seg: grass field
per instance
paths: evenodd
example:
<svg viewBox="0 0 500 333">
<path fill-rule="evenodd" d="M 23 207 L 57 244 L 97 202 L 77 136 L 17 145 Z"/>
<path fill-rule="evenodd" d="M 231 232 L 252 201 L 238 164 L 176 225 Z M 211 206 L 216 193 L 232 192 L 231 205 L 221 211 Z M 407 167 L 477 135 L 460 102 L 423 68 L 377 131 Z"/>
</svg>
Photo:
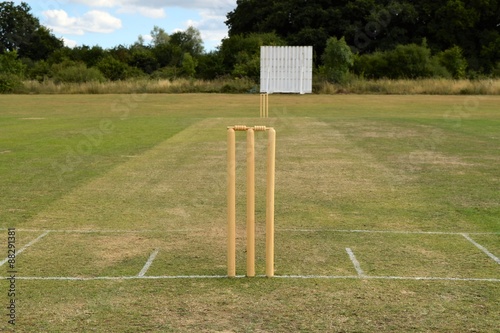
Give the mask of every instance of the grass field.
<svg viewBox="0 0 500 333">
<path fill-rule="evenodd" d="M 452 96 L 272 95 L 269 120 L 258 119 L 258 95 L 63 95 L 0 96 L 0 287 L 0 331 L 31 332 L 467 332 L 500 332 L 500 96 Z M 276 169 L 276 278 L 248 278 L 244 276 L 245 150 L 244 134 L 237 137 L 238 240 L 237 279 L 226 279 L 226 126 L 239 124 L 275 126 L 278 135 Z M 257 160 L 257 274 L 264 275 L 265 136 L 256 132 Z M 8 228 L 16 228 L 15 326 L 9 324 L 9 298 Z"/>
</svg>

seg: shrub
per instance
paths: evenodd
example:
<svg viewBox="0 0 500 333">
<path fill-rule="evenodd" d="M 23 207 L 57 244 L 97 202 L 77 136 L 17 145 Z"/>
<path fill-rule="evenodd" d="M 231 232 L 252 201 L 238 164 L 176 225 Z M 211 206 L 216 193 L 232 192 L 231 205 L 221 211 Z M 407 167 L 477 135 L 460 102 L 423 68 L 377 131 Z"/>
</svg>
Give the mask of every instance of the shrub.
<svg viewBox="0 0 500 333">
<path fill-rule="evenodd" d="M 240 52 L 237 57 L 237 64 L 235 64 L 232 74 L 233 76 L 238 78 L 242 78 L 246 77 L 257 82 L 260 78 L 260 55 L 255 54 L 251 56 L 245 52 Z"/>
<path fill-rule="evenodd" d="M 103 82 L 107 80 L 102 73 L 96 68 L 88 68 L 84 63 L 80 63 L 64 62 L 65 63 L 54 65 L 52 67 L 54 82 L 59 83 L 81 83 L 97 81 L 98 82 Z"/>
<path fill-rule="evenodd" d="M 382 78 L 387 77 L 388 67 L 388 63 L 384 53 L 380 52 L 376 52 L 374 53 L 355 57 L 354 64 L 354 69 L 355 73 L 362 77 L 373 79 L 378 78 Z"/>
<path fill-rule="evenodd" d="M 388 51 L 386 55 L 388 65 L 388 78 L 409 78 L 411 79 L 428 77 L 433 76 L 429 69 L 430 65 L 431 51 L 427 47 L 414 44 L 407 45 L 398 45 L 393 51 Z"/>
<path fill-rule="evenodd" d="M 183 58 L 182 65 L 182 69 L 185 76 L 193 78 L 196 73 L 197 62 L 189 53 L 185 53 Z"/>
<path fill-rule="evenodd" d="M 17 51 L 13 51 L 11 52 L 7 52 L 3 54 L 0 54 L 0 93 L 9 93 L 14 91 L 22 87 L 22 80 L 26 67 L 17 57 Z"/>
<path fill-rule="evenodd" d="M 27 76 L 31 79 L 37 80 L 37 81 L 41 82 L 45 80 L 47 78 L 51 76 L 51 70 L 50 66 L 46 61 L 42 60 L 32 64 L 34 65 L 30 68 L 28 70 Z"/>
<path fill-rule="evenodd" d="M 496 67 L 494 68 L 492 72 L 492 76 L 495 78 L 500 78 L 500 61 L 496 63 Z"/>
<path fill-rule="evenodd" d="M 23 84 L 21 79 L 18 75 L 10 73 L 0 73 L 0 93 L 11 93 L 16 91 L 23 87 Z"/>
<path fill-rule="evenodd" d="M 151 74 L 160 67 L 159 63 L 151 50 L 144 47 L 137 46 L 131 49 L 130 54 L 131 52 L 131 58 L 129 62 L 130 66 L 138 68 L 147 74 Z"/>
<path fill-rule="evenodd" d="M 97 67 L 106 78 L 112 81 L 123 80 L 127 79 L 130 71 L 130 66 L 118 60 L 111 56 L 108 56 L 103 59 L 97 63 Z"/>
<path fill-rule="evenodd" d="M 442 66 L 436 58 L 431 57 L 431 52 L 424 41 L 423 45 L 412 44 L 406 45 L 398 45 L 395 49 L 383 52 L 377 52 L 370 54 L 360 56 L 355 59 L 355 72 L 360 76 L 373 79 L 387 78 L 394 79 L 415 79 L 433 77 L 449 77 L 450 75 L 445 67 Z"/>
<path fill-rule="evenodd" d="M 212 53 L 207 53 L 203 55 L 198 58 L 197 77 L 201 79 L 208 80 L 212 80 L 217 78 L 223 75 L 226 71 L 223 65 L 223 60 L 218 52 L 210 52 Z"/>
<path fill-rule="evenodd" d="M 325 73 L 329 81 L 342 84 L 346 82 L 350 69 L 354 63 L 354 55 L 343 37 L 339 40 L 335 37 L 328 39 L 325 51 L 322 57 L 324 64 Z"/>
<path fill-rule="evenodd" d="M 21 60 L 18 59 L 17 51 L 13 51 L 11 52 L 7 52 L 0 55 L 0 73 L 9 74 L 14 74 L 23 78 L 26 67 Z"/>
<path fill-rule="evenodd" d="M 161 68 L 153 73 L 151 76 L 152 79 L 159 79 L 157 80 L 163 79 L 174 80 L 179 77 L 181 73 L 181 69 L 177 67 L 173 66 L 174 67 L 165 67 Z"/>
<path fill-rule="evenodd" d="M 458 45 L 439 53 L 437 56 L 439 63 L 447 69 L 454 79 L 462 79 L 466 77 L 466 71 L 468 64 L 466 59 L 464 58 L 462 49 Z"/>
</svg>

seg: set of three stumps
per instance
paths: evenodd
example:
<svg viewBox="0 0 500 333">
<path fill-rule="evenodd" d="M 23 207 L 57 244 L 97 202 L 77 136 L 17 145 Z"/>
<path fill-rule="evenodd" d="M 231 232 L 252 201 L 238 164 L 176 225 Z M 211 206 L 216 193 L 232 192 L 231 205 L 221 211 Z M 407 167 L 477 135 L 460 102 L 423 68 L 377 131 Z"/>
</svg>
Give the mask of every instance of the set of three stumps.
<svg viewBox="0 0 500 333">
<path fill-rule="evenodd" d="M 250 127 L 239 125 L 227 127 L 227 142 L 228 146 L 227 155 L 228 191 L 227 226 L 228 231 L 227 260 L 228 277 L 236 277 L 236 132 L 243 131 L 247 134 L 246 152 L 247 156 L 247 190 L 247 212 L 246 217 L 247 277 L 255 277 L 255 131 L 264 131 L 268 132 L 267 155 L 266 200 L 266 266 L 265 273 L 268 278 L 274 276 L 274 206 L 276 133 L 274 128 L 263 126 Z M 260 57 L 260 118 L 269 118 L 269 93 L 296 93 L 301 94 L 312 93 L 313 46 L 281 47 L 262 46 Z"/>
</svg>

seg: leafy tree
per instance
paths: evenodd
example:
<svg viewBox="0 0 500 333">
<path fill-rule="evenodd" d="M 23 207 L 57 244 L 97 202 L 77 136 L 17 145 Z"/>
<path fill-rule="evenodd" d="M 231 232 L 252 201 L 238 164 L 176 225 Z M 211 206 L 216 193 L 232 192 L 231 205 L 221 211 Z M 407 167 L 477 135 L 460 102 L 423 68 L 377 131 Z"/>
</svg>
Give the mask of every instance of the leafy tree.
<svg viewBox="0 0 500 333">
<path fill-rule="evenodd" d="M 5 73 L 17 75 L 23 78 L 26 67 L 18 58 L 18 55 L 16 51 L 10 51 L 0 55 L 0 73 Z"/>
<path fill-rule="evenodd" d="M 129 63 L 131 60 L 131 54 L 130 49 L 123 45 L 120 45 L 108 50 L 107 53 L 116 59 L 124 63 Z"/>
<path fill-rule="evenodd" d="M 250 70 L 251 66 L 253 69 L 260 56 L 260 46 L 282 46 L 286 45 L 285 41 L 280 38 L 274 33 L 268 33 L 266 34 L 262 34 L 236 35 L 223 40 L 219 51 L 222 58 L 224 66 L 227 70 L 226 74 L 231 73 L 238 76 L 245 76 L 249 74 L 255 79 L 260 75 L 254 71 L 256 70 Z M 232 70 L 236 68 L 236 72 Z"/>
<path fill-rule="evenodd" d="M 437 55 L 438 58 L 441 65 L 444 66 L 455 79 L 462 79 L 466 77 L 466 70 L 468 65 L 466 59 L 464 58 L 462 49 L 457 46 L 456 46 L 444 51 Z"/>
<path fill-rule="evenodd" d="M 386 52 L 386 56 L 388 65 L 387 74 L 388 78 L 406 78 L 413 79 L 432 76 L 429 70 L 431 55 L 431 51 L 425 45 L 421 46 L 414 44 L 410 44 L 408 45 L 399 45 L 393 50 Z"/>
<path fill-rule="evenodd" d="M 103 82 L 106 80 L 103 74 L 96 68 L 89 68 L 82 62 L 76 62 L 67 60 L 59 64 L 52 65 L 51 72 L 52 70 L 54 81 L 57 83 L 75 83 L 98 82 Z"/>
<path fill-rule="evenodd" d="M 356 58 L 354 68 L 355 72 L 360 75 L 369 78 L 413 79 L 437 76 L 442 76 L 446 77 L 450 76 L 447 70 L 437 62 L 435 58 L 431 56 L 431 51 L 425 42 L 421 45 L 413 44 L 403 45 L 399 45 L 393 50 L 378 52 L 363 55 Z"/>
<path fill-rule="evenodd" d="M 18 58 L 16 51 L 10 51 L 0 55 L 0 93 L 5 93 L 14 91 L 19 88 L 22 87 L 22 83 L 21 79 L 23 78 L 26 67 Z"/>
<path fill-rule="evenodd" d="M 159 68 L 160 67 L 170 66 L 178 63 L 181 53 L 182 55 L 182 50 L 178 46 L 167 43 L 160 44 L 152 47 L 152 51 L 159 64 Z"/>
<path fill-rule="evenodd" d="M 491 72 L 495 67 L 500 49 L 499 23 L 500 11 L 500 0 L 395 0 L 340 0 L 336 1 L 322 0 L 238 0 L 236 8 L 228 14 L 226 23 L 229 29 L 229 38 L 236 36 L 246 36 L 257 33 L 275 33 L 290 45 L 312 45 L 317 54 L 322 55 L 326 46 L 326 41 L 332 36 L 339 38 L 344 37 L 347 43 L 359 54 L 393 50 L 399 45 L 420 44 L 425 37 L 433 54 L 450 49 L 456 45 L 461 48 L 470 68 L 477 71 Z"/>
<path fill-rule="evenodd" d="M 108 56 L 102 59 L 97 63 L 97 67 L 106 78 L 112 81 L 123 80 L 128 79 L 129 70 L 129 66 L 126 64 L 118 60 L 113 57 L 108 55 Z"/>
<path fill-rule="evenodd" d="M 4 53 L 10 51 L 17 51 L 20 58 L 29 58 L 33 60 L 38 60 L 45 59 L 56 50 L 62 48 L 64 44 L 63 41 L 55 37 L 47 28 L 40 25 L 39 20 L 30 13 L 31 9 L 27 3 L 23 2 L 17 6 L 11 1 L 0 2 L 0 53 Z"/>
<path fill-rule="evenodd" d="M 237 63 L 234 67 L 233 72 L 232 70 L 232 75 L 236 77 L 247 77 L 257 82 L 260 76 L 260 59 L 259 54 L 255 54 L 251 55 L 245 52 L 240 52 L 237 56 Z"/>
<path fill-rule="evenodd" d="M 36 80 L 40 82 L 42 82 L 47 78 L 51 77 L 51 67 L 48 62 L 44 60 L 40 60 L 30 66 L 27 76 L 31 79 Z"/>
<path fill-rule="evenodd" d="M 203 43 L 200 32 L 199 30 L 193 27 L 189 27 L 186 31 L 180 31 L 175 33 L 170 36 L 170 43 L 179 47 L 183 53 L 188 53 L 195 57 L 200 56 L 204 51 Z"/>
<path fill-rule="evenodd" d="M 152 41 L 153 46 L 156 47 L 163 45 L 167 45 L 170 41 L 170 37 L 163 28 L 157 27 L 159 26 L 154 26 L 153 30 L 151 31 Z"/>
<path fill-rule="evenodd" d="M 148 75 L 152 73 L 159 68 L 159 64 L 151 49 L 145 47 L 139 46 L 133 46 L 130 51 L 130 56 L 129 65 L 138 68 Z"/>
<path fill-rule="evenodd" d="M 329 36 L 342 36 L 342 25 L 346 22 L 338 21 L 342 16 L 339 11 L 346 1 L 337 1 L 334 6 L 331 1 L 323 0 L 312 1 L 294 0 L 269 1 L 265 0 L 238 0 L 236 9 L 228 13 L 226 23 L 229 28 L 229 36 L 254 34 L 273 33 L 285 40 L 290 45 L 312 45 L 318 54 L 322 54 Z"/>
<path fill-rule="evenodd" d="M 327 41 L 325 52 L 322 57 L 328 79 L 331 81 L 338 83 L 342 83 L 346 82 L 350 69 L 354 63 L 354 55 L 351 50 L 351 48 L 346 44 L 344 36 L 339 40 L 334 36 Z"/>
<path fill-rule="evenodd" d="M 187 76 L 193 78 L 196 72 L 197 62 L 189 53 L 185 53 L 183 58 L 182 65 L 183 73 Z"/>
<path fill-rule="evenodd" d="M 106 54 L 105 50 L 101 47 L 96 45 L 91 47 L 86 45 L 82 45 L 71 49 L 67 47 L 69 59 L 76 61 L 81 61 L 85 63 L 89 67 L 94 67 L 100 60 L 104 58 Z"/>
<path fill-rule="evenodd" d="M 206 80 L 212 80 L 224 75 L 226 71 L 223 64 L 223 58 L 220 52 L 215 51 L 204 54 L 198 58 L 197 77 Z"/>
<path fill-rule="evenodd" d="M 480 55 L 479 59 L 480 65 L 487 73 L 491 70 L 495 71 L 495 67 L 498 68 L 498 64 L 500 60 L 500 31 L 492 31 L 483 34 L 482 39 Z M 499 16 L 500 18 L 500 11 Z"/>
</svg>

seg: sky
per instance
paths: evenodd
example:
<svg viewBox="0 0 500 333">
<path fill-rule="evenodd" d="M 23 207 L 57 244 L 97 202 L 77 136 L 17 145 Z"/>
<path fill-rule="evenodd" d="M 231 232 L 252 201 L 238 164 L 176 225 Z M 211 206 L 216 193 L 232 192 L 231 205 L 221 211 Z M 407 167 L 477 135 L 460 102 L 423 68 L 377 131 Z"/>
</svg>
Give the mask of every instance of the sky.
<svg viewBox="0 0 500 333">
<path fill-rule="evenodd" d="M 91 46 L 98 45 L 104 48 L 112 48 L 121 44 L 128 46 L 136 42 L 141 34 L 147 44 L 151 39 L 150 33 L 154 26 L 158 26 L 170 34 L 180 30 L 183 31 L 192 26 L 200 30 L 206 52 L 213 50 L 221 43 L 221 39 L 227 36 L 226 15 L 236 7 L 236 0 L 22 0 L 32 7 L 31 14 L 37 17 L 41 24 L 51 29 L 55 36 L 64 40 L 66 46 L 71 47 L 85 45 Z M 13 2 L 20 4 L 21 0 Z"/>
</svg>

